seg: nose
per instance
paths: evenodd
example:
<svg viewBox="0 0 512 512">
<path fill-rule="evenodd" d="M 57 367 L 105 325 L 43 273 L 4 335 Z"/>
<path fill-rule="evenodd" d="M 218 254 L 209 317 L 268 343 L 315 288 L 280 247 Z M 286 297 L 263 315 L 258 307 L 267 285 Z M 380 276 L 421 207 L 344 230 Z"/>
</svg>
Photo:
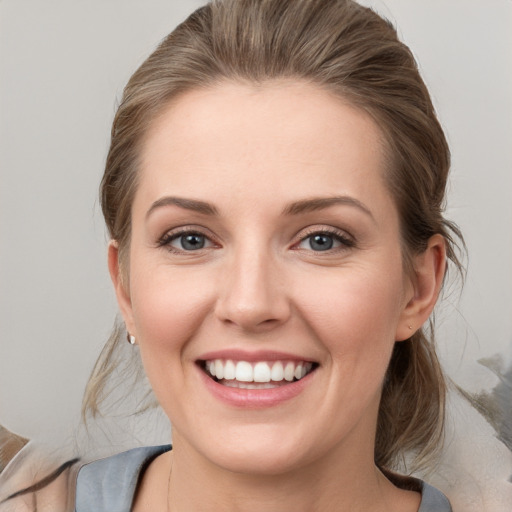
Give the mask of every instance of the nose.
<svg viewBox="0 0 512 512">
<path fill-rule="evenodd" d="M 283 277 L 274 258 L 264 251 L 244 250 L 234 254 L 219 276 L 219 291 L 215 311 L 216 315 L 223 323 L 232 325 L 249 332 L 264 332 L 284 323 L 289 318 L 291 310 Z"/>
</svg>

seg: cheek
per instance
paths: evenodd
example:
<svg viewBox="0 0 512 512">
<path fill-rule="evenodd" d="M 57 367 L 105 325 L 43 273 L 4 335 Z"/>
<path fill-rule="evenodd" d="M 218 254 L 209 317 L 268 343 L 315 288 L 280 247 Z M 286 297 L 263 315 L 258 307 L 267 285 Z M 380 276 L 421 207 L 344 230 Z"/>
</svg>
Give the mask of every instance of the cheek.
<svg viewBox="0 0 512 512">
<path fill-rule="evenodd" d="M 166 266 L 142 265 L 132 274 L 131 285 L 132 308 L 142 362 L 147 376 L 157 399 L 169 417 L 184 415 L 187 408 L 182 399 L 186 393 L 187 371 L 191 371 L 191 366 L 183 363 L 187 361 L 187 348 L 202 324 L 211 307 L 211 280 L 205 279 L 199 271 L 192 272 L 185 268 L 174 270 Z"/>
<path fill-rule="evenodd" d="M 300 307 L 303 316 L 312 327 L 321 341 L 327 346 L 335 364 L 344 364 L 348 359 L 353 364 L 363 357 L 366 365 L 369 361 L 380 362 L 383 367 L 387 365 L 385 354 L 389 353 L 395 341 L 395 334 L 401 311 L 402 285 L 402 274 L 400 268 L 390 268 L 388 272 L 379 275 L 362 268 L 351 268 L 320 278 L 303 281 L 301 294 Z"/>
<path fill-rule="evenodd" d="M 164 265 L 160 266 L 144 265 L 133 273 L 131 285 L 132 310 L 141 349 L 147 359 L 151 356 L 158 360 L 165 353 L 183 352 L 187 344 L 201 324 L 202 320 L 211 308 L 213 284 L 210 279 L 206 279 L 200 271 L 183 268 L 174 270 Z"/>
</svg>

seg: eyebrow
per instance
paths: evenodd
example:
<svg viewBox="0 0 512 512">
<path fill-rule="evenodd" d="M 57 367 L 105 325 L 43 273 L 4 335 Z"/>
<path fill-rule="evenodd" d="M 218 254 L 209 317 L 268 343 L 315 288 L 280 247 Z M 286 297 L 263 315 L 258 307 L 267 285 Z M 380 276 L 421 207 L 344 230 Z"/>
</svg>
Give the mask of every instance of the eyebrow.
<svg viewBox="0 0 512 512">
<path fill-rule="evenodd" d="M 336 196 L 332 197 L 323 197 L 307 199 L 294 202 L 286 206 L 283 211 L 283 215 L 296 215 L 326 209 L 333 206 L 340 205 L 346 205 L 358 208 L 372 219 L 376 220 L 368 207 L 358 200 L 349 196 Z M 155 201 L 151 206 L 146 215 L 146 219 L 157 209 L 163 207 L 172 205 L 206 215 L 215 216 L 219 215 L 216 207 L 210 203 L 198 200 L 183 198 L 172 196 L 166 196 Z"/>
<path fill-rule="evenodd" d="M 157 209 L 166 206 L 174 205 L 184 209 L 194 211 L 201 214 L 214 216 L 218 215 L 218 211 L 215 206 L 203 201 L 170 196 L 161 198 L 154 202 L 146 213 L 146 219 Z"/>
<path fill-rule="evenodd" d="M 313 198 L 292 203 L 283 210 L 283 214 L 288 215 L 296 215 L 313 211 L 322 210 L 337 205 L 346 205 L 356 207 L 375 221 L 375 219 L 369 208 L 355 198 L 348 196 L 336 196 L 332 197 L 327 197 Z"/>
</svg>

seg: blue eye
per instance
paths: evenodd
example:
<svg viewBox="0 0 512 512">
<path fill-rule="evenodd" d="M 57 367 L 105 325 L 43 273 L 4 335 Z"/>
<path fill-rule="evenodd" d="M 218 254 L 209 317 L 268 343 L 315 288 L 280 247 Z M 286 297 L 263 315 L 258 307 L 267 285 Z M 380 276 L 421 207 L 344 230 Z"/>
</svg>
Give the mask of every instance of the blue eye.
<svg viewBox="0 0 512 512">
<path fill-rule="evenodd" d="M 201 249 L 205 247 L 206 243 L 206 238 L 204 235 L 197 233 L 187 233 L 189 234 L 184 234 L 174 239 L 171 243 L 175 248 L 177 244 L 178 246 L 177 248 L 187 251 L 192 251 Z"/>
<path fill-rule="evenodd" d="M 172 232 L 165 234 L 157 244 L 161 247 L 165 247 L 172 252 L 178 253 L 198 251 L 202 249 L 208 248 L 215 244 L 210 239 L 210 238 L 200 232 L 188 230 L 181 230 L 181 231 L 172 233 Z"/>
<path fill-rule="evenodd" d="M 297 246 L 299 249 L 308 250 L 319 252 L 335 251 L 338 249 L 349 248 L 354 246 L 354 242 L 349 238 L 343 234 L 339 233 L 333 233 L 326 231 L 317 231 L 319 232 L 312 233 L 304 237 Z"/>
<path fill-rule="evenodd" d="M 308 237 L 309 243 L 310 248 L 315 251 L 324 251 L 328 250 L 332 248 L 334 244 L 334 240 L 332 236 L 324 234 L 316 234 Z"/>
</svg>

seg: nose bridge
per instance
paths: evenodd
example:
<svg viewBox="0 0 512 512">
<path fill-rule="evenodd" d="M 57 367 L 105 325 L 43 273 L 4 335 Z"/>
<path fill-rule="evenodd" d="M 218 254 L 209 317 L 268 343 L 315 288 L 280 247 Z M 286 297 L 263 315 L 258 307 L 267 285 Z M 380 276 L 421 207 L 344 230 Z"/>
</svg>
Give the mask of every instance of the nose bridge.
<svg viewBox="0 0 512 512">
<path fill-rule="evenodd" d="M 275 325 L 282 322 L 289 316 L 289 306 L 279 270 L 277 258 L 273 254 L 269 243 L 258 242 L 257 238 L 252 237 L 234 246 L 226 265 L 220 285 L 222 291 L 219 295 L 218 314 L 223 321 L 235 324 L 244 329 L 248 330 L 259 329 L 265 326 Z"/>
</svg>

